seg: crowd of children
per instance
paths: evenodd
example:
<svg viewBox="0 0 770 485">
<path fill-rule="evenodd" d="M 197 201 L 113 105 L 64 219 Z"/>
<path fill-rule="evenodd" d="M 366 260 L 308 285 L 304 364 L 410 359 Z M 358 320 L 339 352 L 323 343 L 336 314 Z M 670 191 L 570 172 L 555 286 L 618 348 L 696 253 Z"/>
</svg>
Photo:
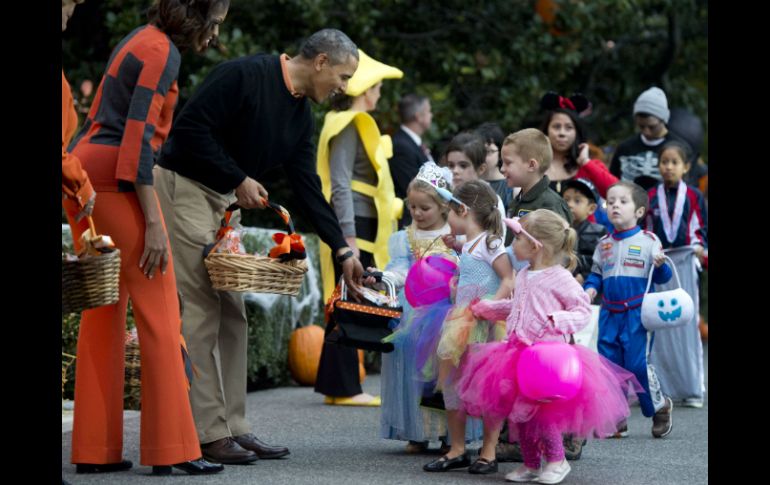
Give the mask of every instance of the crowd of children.
<svg viewBox="0 0 770 485">
<path fill-rule="evenodd" d="M 684 182 L 690 159 L 688 146 L 675 140 L 654 143 L 657 167 L 637 170 L 661 179 L 647 191 L 624 175 L 620 181 L 604 167 L 585 170 L 588 148 L 563 134 L 576 119 L 570 113 L 579 109 L 551 92 L 549 102 L 561 110 L 546 121 L 550 134 L 529 127 L 501 139 L 489 128 L 456 136 L 449 144 L 442 160 L 446 168 L 427 161 L 409 187 L 407 202 L 413 222 L 389 239 L 390 262 L 384 272 L 397 286 L 404 311 L 400 321 L 393 321 L 395 352 L 383 355 L 381 437 L 407 441 L 407 452 L 424 452 L 431 441 L 442 441 L 442 455 L 422 468 L 431 473 L 466 467 L 471 474 L 497 473 L 499 440 L 504 427 L 506 441 L 519 443 L 523 464 L 504 477 L 511 482 L 561 483 L 571 468 L 564 451 L 568 442 L 628 436 L 629 405 L 638 398 L 643 415 L 652 418 L 651 434 L 658 439 L 672 433 L 674 401 L 690 407 L 703 407 L 704 391 L 702 348 L 696 319 L 676 329 L 648 332 L 642 324 L 641 311 L 649 275 L 659 291 L 672 278 L 672 261 L 697 305 L 699 268 L 707 261 L 706 210 L 702 193 Z M 551 344 L 561 345 L 558 352 L 582 373 L 574 395 L 540 399 L 533 397 L 522 379 L 524 359 Z M 413 307 L 403 296 L 408 271 L 429 255 L 440 255 L 458 264 L 449 299 Z M 640 95 L 634 114 L 648 125 L 664 115 L 658 89 Z M 600 304 L 597 352 L 576 343 L 572 335 L 589 325 L 593 300 Z M 484 440 L 475 461 L 466 450 L 466 443 Z M 561 173 L 558 194 L 546 173 Z M 489 175 L 499 150 L 500 176 Z M 634 159 L 620 158 L 619 166 L 630 171 Z M 650 147 L 648 129 L 640 143 Z M 597 223 L 596 210 L 601 209 L 604 224 Z M 549 170 L 558 155 L 559 171 Z M 426 405 L 437 398 L 444 406 Z M 498 187 L 502 179 L 511 191 Z"/>
</svg>

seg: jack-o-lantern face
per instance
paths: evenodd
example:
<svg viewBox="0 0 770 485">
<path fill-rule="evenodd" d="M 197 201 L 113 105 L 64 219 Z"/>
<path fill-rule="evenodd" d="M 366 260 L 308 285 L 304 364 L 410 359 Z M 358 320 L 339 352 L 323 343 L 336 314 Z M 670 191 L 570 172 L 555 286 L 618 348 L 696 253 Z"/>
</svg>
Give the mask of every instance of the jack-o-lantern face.
<svg viewBox="0 0 770 485">
<path fill-rule="evenodd" d="M 670 298 L 670 307 L 667 306 L 665 300 L 662 299 L 658 301 L 657 305 L 658 307 L 658 314 L 662 321 L 674 321 L 681 317 L 682 311 L 682 307 L 679 301 L 675 298 Z"/>
<path fill-rule="evenodd" d="M 643 326 L 649 331 L 674 328 L 691 322 L 695 313 L 694 303 L 691 296 L 681 288 L 665 291 L 654 294 L 646 294 L 642 303 L 642 311 L 641 317 Z"/>
</svg>

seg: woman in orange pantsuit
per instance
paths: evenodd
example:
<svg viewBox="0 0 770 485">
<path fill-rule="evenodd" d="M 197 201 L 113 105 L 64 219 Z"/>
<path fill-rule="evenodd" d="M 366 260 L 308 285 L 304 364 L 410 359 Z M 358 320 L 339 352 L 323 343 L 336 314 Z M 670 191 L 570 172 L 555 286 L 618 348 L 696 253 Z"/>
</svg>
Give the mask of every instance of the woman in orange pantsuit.
<svg viewBox="0 0 770 485">
<path fill-rule="evenodd" d="M 121 41 L 112 53 L 84 126 L 68 149 L 79 158 L 100 198 L 92 214 L 98 232 L 110 235 L 121 252 L 119 303 L 83 311 L 78 341 L 72 455 L 78 473 L 116 471 L 131 468 L 131 462 L 122 459 L 124 358 L 124 342 L 127 303 L 130 296 L 135 317 L 142 358 L 140 463 L 153 466 L 154 474 L 169 474 L 172 465 L 190 474 L 217 473 L 224 467 L 203 461 L 191 410 L 180 348 L 180 313 L 173 266 L 168 251 L 168 237 L 153 186 L 152 169 L 157 152 L 168 134 L 178 93 L 177 79 L 182 50 L 189 48 L 201 53 L 216 36 L 229 8 L 229 0 L 157 0 L 148 13 L 149 23 L 136 29 Z M 75 222 L 78 209 L 73 201 L 65 200 L 65 206 L 75 242 L 87 227 L 86 221 Z"/>
</svg>

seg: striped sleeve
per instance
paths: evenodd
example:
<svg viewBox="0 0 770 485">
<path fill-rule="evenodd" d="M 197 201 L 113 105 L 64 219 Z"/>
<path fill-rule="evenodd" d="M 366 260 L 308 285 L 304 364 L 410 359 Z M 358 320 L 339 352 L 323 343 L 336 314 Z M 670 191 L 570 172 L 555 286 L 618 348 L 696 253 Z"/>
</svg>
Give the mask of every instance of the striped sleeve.
<svg viewBox="0 0 770 485">
<path fill-rule="evenodd" d="M 654 187 L 648 190 L 648 194 L 649 206 L 645 214 L 644 219 L 644 225 L 643 229 L 650 232 L 655 232 L 655 220 L 653 216 L 653 212 L 657 206 L 657 187 Z"/>
<path fill-rule="evenodd" d="M 572 334 L 579 331 L 588 325 L 591 315 L 590 304 L 590 300 L 588 296 L 574 278 L 569 273 L 565 272 L 558 276 L 562 281 L 558 282 L 552 286 L 556 300 L 561 304 L 561 310 L 555 311 L 548 315 L 552 320 L 557 333 L 562 334 Z"/>
<path fill-rule="evenodd" d="M 158 41 L 139 44 L 122 58 L 122 64 L 129 63 L 139 68 L 135 84 L 130 99 L 116 167 L 116 178 L 142 185 L 153 185 L 152 171 L 156 154 L 151 144 L 153 136 L 158 128 L 167 131 L 167 127 L 158 127 L 158 122 L 165 105 L 167 95 L 175 86 L 181 58 L 178 50 L 163 35 Z M 119 72 L 124 70 L 121 65 Z"/>
<path fill-rule="evenodd" d="M 688 186 L 688 196 L 691 207 L 688 224 L 687 243 L 693 245 L 700 245 L 706 248 L 707 244 L 706 217 L 707 217 L 704 199 L 700 192 Z"/>
<path fill-rule="evenodd" d="M 506 320 L 513 307 L 513 299 L 507 299 L 495 300 L 482 300 L 471 306 L 475 316 L 492 321 Z"/>
</svg>

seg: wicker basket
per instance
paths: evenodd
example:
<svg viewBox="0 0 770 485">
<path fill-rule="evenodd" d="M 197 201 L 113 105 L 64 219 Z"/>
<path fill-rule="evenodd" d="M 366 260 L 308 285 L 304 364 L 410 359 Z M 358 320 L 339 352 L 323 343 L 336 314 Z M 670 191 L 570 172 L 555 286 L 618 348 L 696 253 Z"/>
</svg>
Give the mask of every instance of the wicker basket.
<svg viewBox="0 0 770 485">
<path fill-rule="evenodd" d="M 304 276 L 308 269 L 307 259 L 295 259 L 283 263 L 280 259 L 264 256 L 218 253 L 210 251 L 204 261 L 214 289 L 229 291 L 283 294 L 296 296 L 299 292 Z M 289 229 L 289 234 L 294 234 L 294 227 L 288 212 L 281 206 L 264 200 L 265 203 L 283 218 Z M 228 227 L 229 222 L 232 211 L 238 209 L 237 205 L 231 205 L 226 211 L 222 223 L 223 228 Z"/>
<path fill-rule="evenodd" d="M 308 269 L 306 260 L 295 260 L 284 263 L 276 259 L 262 256 L 231 254 L 210 253 L 206 258 L 204 262 L 208 270 L 213 287 L 218 290 L 248 292 L 285 294 L 297 296 L 304 277 Z"/>
<path fill-rule="evenodd" d="M 97 256 L 92 256 L 70 261 L 62 257 L 62 313 L 76 313 L 87 309 L 117 303 L 119 294 L 118 287 L 120 268 L 120 251 L 116 248 L 114 251 Z M 92 234 L 96 234 L 92 221 L 89 217 Z"/>
</svg>

